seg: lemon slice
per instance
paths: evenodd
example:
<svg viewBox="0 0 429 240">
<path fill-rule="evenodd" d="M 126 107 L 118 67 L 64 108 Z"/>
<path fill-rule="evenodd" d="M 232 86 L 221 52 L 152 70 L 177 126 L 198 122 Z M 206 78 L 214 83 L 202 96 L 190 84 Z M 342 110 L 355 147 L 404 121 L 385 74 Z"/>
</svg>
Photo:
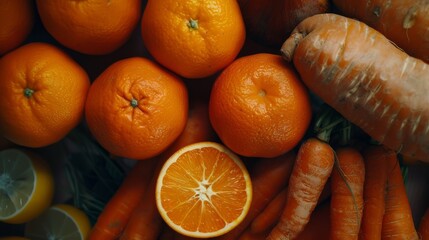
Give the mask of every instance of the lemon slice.
<svg viewBox="0 0 429 240">
<path fill-rule="evenodd" d="M 56 204 L 48 209 L 41 215 L 35 219 L 25 224 L 25 236 L 33 240 L 47 240 L 45 239 L 54 240 L 82 240 L 87 239 L 91 226 L 90 221 L 85 212 L 69 204 Z"/>
<path fill-rule="evenodd" d="M 223 145 L 213 142 L 199 142 L 184 147 L 173 154 L 166 162 L 160 172 L 156 187 L 156 199 L 157 207 L 162 217 L 171 228 L 183 235 L 198 238 L 206 238 L 220 236 L 230 231 L 240 224 L 249 211 L 252 198 L 252 186 L 250 177 L 244 164 L 237 156 Z"/>
<path fill-rule="evenodd" d="M 24 223 L 36 217 L 50 206 L 53 198 L 54 186 L 53 174 L 48 163 L 43 159 L 30 152 L 13 148 L 0 151 L 0 221 L 8 223 L 19 224 Z"/>
</svg>

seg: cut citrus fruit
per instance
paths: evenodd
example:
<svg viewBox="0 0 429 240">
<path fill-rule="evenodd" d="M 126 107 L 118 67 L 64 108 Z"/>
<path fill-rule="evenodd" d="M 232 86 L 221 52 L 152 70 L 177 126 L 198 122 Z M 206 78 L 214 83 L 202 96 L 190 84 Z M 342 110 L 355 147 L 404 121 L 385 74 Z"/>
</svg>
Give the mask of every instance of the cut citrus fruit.
<svg viewBox="0 0 429 240">
<path fill-rule="evenodd" d="M 57 239 L 68 240 L 82 240 L 87 239 L 91 226 L 90 221 L 86 213 L 72 205 L 66 204 L 56 204 L 48 209 L 41 215 L 35 219 L 29 222 L 25 226 L 25 236 L 33 240 Z"/>
<path fill-rule="evenodd" d="M 53 174 L 49 165 L 46 161 L 33 153 L 19 149 L 12 148 L 0 151 L 0 221 L 16 224 L 24 223 L 38 216 L 50 206 L 53 198 L 54 186 Z"/>
<path fill-rule="evenodd" d="M 180 234 L 197 238 L 206 238 L 220 236 L 235 228 L 245 217 L 249 209 L 252 198 L 252 187 L 251 180 L 246 167 L 238 156 L 221 144 L 213 142 L 198 142 L 184 147 L 175 152 L 164 164 L 157 179 L 156 192 L 156 203 L 161 216 L 170 227 Z"/>
</svg>

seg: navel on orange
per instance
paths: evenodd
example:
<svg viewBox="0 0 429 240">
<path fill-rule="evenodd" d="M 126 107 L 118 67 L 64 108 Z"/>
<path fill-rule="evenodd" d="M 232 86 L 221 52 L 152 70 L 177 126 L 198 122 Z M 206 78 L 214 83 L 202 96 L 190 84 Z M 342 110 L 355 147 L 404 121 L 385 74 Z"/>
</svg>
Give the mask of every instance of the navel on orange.
<svg viewBox="0 0 429 240">
<path fill-rule="evenodd" d="M 184 147 L 173 154 L 164 164 L 157 179 L 156 192 L 156 201 L 159 212 L 167 224 L 173 229 L 179 233 L 187 236 L 199 238 L 206 238 L 220 236 L 235 228 L 245 217 L 249 209 L 252 198 L 252 186 L 250 177 L 246 168 L 240 158 L 223 145 L 213 142 L 198 142 Z"/>
<path fill-rule="evenodd" d="M 67 54 L 55 46 L 47 43 L 29 43 L 10 52 L 0 59 L 0 87 L 2 94 L 0 101 L 0 134 L 13 143 L 28 147 L 43 147 L 54 143 L 62 139 L 75 127 L 79 124 L 82 119 L 85 101 L 90 84 L 88 76 L 84 69 Z"/>
<path fill-rule="evenodd" d="M 144 43 L 150 54 L 161 64 L 176 73 L 187 78 L 199 78 L 206 77 L 215 73 L 226 66 L 233 61 L 244 44 L 245 36 L 245 28 L 238 3 L 233 0 L 199 0 L 195 1 L 159 0 L 149 0 L 144 10 L 141 25 L 141 32 Z"/>
<path fill-rule="evenodd" d="M 250 157 L 275 157 L 287 152 L 296 146 L 303 137 L 310 123 L 312 111 L 308 92 L 291 65 L 283 61 L 280 55 L 262 53 L 245 56 L 236 60 L 227 67 L 219 76 L 214 83 L 210 96 L 209 108 L 210 120 L 215 131 L 224 144 L 239 155 Z"/>
<path fill-rule="evenodd" d="M 188 94 L 184 82 L 178 77 L 156 63 L 148 59 L 139 57 L 134 57 L 117 61 L 111 65 L 95 79 L 90 88 L 85 107 L 85 115 L 89 129 L 99 143 L 108 151 L 114 155 L 138 160 L 150 158 L 162 152 L 178 137 L 185 127 L 188 113 Z"/>
</svg>

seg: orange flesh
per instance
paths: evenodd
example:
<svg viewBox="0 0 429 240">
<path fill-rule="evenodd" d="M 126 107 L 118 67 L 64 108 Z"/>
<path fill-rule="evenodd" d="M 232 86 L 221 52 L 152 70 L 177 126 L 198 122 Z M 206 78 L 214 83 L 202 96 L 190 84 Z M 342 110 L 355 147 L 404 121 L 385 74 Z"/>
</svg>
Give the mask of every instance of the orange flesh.
<svg viewBox="0 0 429 240">
<path fill-rule="evenodd" d="M 161 191 L 162 205 L 168 216 L 175 224 L 180 225 L 184 230 L 195 232 L 212 232 L 221 229 L 238 218 L 242 213 L 247 200 L 246 187 L 246 182 L 241 169 L 227 154 L 211 148 L 201 148 L 184 153 L 169 167 L 163 180 L 163 184 Z"/>
</svg>

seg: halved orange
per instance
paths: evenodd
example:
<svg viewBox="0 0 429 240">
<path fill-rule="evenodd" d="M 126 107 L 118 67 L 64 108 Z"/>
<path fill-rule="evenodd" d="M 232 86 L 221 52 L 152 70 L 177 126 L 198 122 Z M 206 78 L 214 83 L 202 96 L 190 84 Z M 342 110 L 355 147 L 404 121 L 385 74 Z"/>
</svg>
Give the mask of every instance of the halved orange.
<svg viewBox="0 0 429 240">
<path fill-rule="evenodd" d="M 252 186 L 250 177 L 245 165 L 239 157 L 223 145 L 215 142 L 198 142 L 184 147 L 175 152 L 164 164 L 157 179 L 156 194 L 156 203 L 161 216 L 171 228 L 182 235 L 198 238 L 206 238 L 220 236 L 235 228 L 244 218 L 248 212 L 252 198 Z"/>
</svg>

